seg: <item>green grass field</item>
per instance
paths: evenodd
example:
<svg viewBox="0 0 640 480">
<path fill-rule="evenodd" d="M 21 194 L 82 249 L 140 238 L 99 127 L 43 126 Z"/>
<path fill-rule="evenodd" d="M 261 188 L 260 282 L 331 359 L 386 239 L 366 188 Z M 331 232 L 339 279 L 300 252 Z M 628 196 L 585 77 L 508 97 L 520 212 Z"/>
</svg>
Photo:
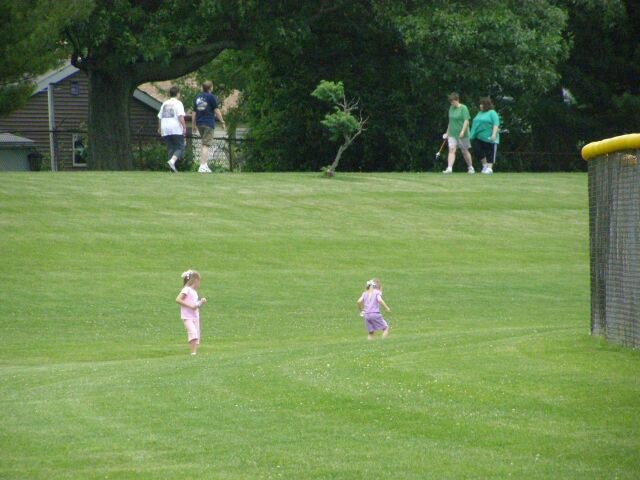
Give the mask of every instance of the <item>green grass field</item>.
<svg viewBox="0 0 640 480">
<path fill-rule="evenodd" d="M 640 469 L 640 352 L 615 347 L 590 336 L 587 178 L 584 174 L 498 174 L 491 176 L 416 174 L 341 174 L 330 180 L 315 174 L 230 174 L 218 175 L 130 173 L 0 174 L 0 292 L 0 477 L 4 479 L 506 479 L 637 479 Z M 181 287 L 180 273 L 191 266 L 204 275 L 200 293 L 211 301 L 202 309 L 203 337 L 199 355 L 191 358 L 175 298 Z M 391 330 L 389 339 L 369 342 L 354 304 L 368 278 L 382 279 Z"/>
</svg>

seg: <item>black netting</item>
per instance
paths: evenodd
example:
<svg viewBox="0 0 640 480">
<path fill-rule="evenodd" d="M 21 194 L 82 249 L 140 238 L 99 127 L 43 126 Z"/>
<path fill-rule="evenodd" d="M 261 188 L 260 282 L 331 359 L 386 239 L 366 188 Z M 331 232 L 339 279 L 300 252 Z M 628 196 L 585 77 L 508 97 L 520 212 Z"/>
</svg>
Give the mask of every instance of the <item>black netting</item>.
<svg viewBox="0 0 640 480">
<path fill-rule="evenodd" d="M 633 347 L 640 347 L 640 268 L 639 248 L 640 228 L 640 166 L 638 162 L 639 151 L 623 151 L 592 158 L 589 162 L 590 255 L 591 271 L 591 328 L 593 334 L 601 335 L 614 342 Z"/>
</svg>

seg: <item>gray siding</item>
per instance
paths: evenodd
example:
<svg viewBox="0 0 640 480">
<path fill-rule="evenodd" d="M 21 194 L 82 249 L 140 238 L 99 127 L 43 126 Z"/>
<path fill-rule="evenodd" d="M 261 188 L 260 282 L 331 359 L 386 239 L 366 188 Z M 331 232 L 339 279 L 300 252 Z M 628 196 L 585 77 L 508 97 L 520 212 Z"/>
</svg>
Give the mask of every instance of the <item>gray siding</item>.
<svg viewBox="0 0 640 480">
<path fill-rule="evenodd" d="M 0 117 L 0 131 L 11 133 L 33 140 L 37 149 L 42 153 L 48 152 L 49 148 L 48 120 L 47 113 L 47 94 L 44 92 L 31 97 L 27 104 L 21 109 L 5 117 Z"/>
<path fill-rule="evenodd" d="M 141 102 L 140 102 L 135 99 L 132 102 L 130 116 L 132 135 L 157 136 L 158 120 L 157 116 L 158 111 Z"/>
<path fill-rule="evenodd" d="M 78 72 L 55 85 L 54 91 L 54 105 L 56 125 L 59 132 L 57 132 L 58 160 L 60 169 L 68 169 L 73 168 L 72 159 L 73 134 L 80 130 L 86 131 L 86 126 L 88 118 L 88 96 L 89 86 L 88 77 L 83 72 Z M 74 85 L 77 90 L 78 95 L 72 95 L 71 91 Z"/>
</svg>

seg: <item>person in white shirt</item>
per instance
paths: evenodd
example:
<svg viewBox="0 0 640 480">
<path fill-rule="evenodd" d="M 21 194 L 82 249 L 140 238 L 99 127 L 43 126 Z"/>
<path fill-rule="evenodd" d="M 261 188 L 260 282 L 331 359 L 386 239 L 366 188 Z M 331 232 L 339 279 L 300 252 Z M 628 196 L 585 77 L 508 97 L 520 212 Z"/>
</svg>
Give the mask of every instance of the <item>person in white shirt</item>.
<svg viewBox="0 0 640 480">
<path fill-rule="evenodd" d="M 167 163 L 169 167 L 173 172 L 178 172 L 175 165 L 177 160 L 183 157 L 185 148 L 185 138 L 186 134 L 185 113 L 184 107 L 180 99 L 180 89 L 176 86 L 172 86 L 169 92 L 171 98 L 163 103 L 158 114 L 159 122 L 159 132 L 165 142 L 169 159 Z"/>
</svg>

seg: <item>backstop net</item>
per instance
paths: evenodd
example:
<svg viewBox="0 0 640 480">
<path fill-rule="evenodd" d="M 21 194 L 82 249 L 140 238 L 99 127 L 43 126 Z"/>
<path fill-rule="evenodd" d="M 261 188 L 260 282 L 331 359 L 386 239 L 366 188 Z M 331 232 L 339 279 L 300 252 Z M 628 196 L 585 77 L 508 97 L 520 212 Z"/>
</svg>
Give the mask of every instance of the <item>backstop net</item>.
<svg viewBox="0 0 640 480">
<path fill-rule="evenodd" d="M 588 175 L 589 195 L 591 299 L 591 335 L 600 335 L 612 342 L 635 348 L 640 347 L 640 181 L 640 167 L 638 160 L 640 153 L 640 134 L 633 134 L 591 143 L 583 148 L 582 157 L 589 162 Z"/>
</svg>

